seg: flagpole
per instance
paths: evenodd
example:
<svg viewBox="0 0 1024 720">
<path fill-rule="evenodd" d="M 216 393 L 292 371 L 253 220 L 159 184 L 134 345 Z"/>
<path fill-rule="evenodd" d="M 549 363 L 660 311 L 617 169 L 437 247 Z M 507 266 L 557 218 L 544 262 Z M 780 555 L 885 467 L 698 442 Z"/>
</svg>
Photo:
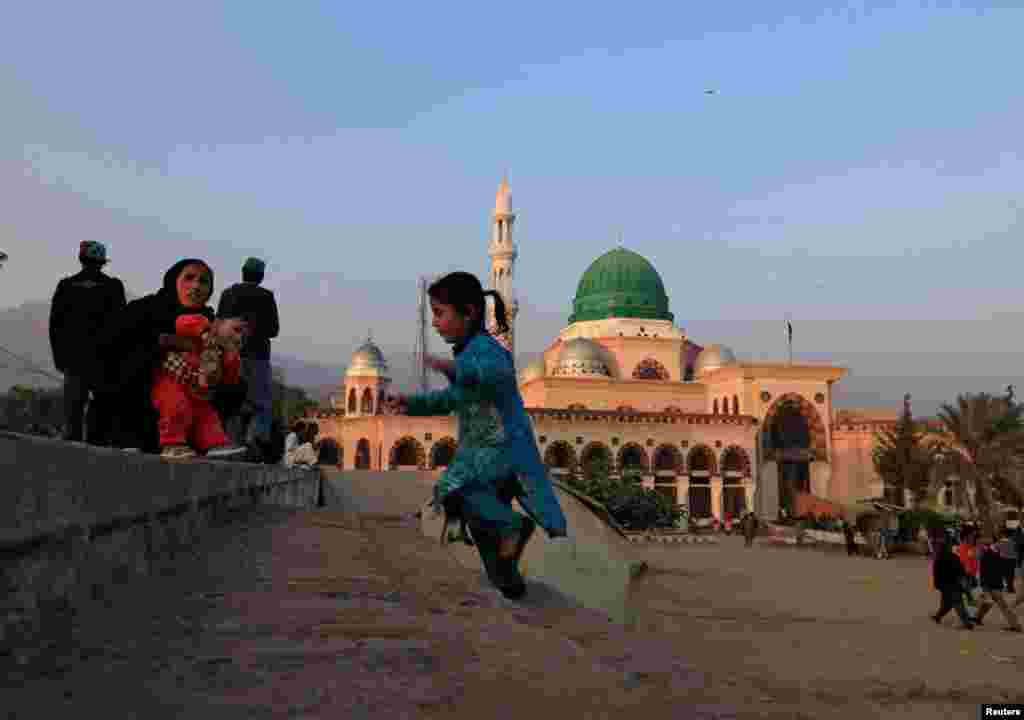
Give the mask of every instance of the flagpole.
<svg viewBox="0 0 1024 720">
<path fill-rule="evenodd" d="M 788 362 L 791 366 L 793 361 L 792 342 L 792 336 L 793 332 L 792 328 L 791 317 L 788 312 L 786 317 L 787 333 Z"/>
</svg>

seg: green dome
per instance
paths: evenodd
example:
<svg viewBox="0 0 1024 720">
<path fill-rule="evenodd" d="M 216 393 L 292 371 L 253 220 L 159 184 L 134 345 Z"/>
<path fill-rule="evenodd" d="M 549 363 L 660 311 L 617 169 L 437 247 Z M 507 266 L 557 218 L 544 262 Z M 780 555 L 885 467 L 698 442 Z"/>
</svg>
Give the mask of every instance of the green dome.
<svg viewBox="0 0 1024 720">
<path fill-rule="evenodd" d="M 643 319 L 673 320 L 662 279 L 651 263 L 639 254 L 623 248 L 616 248 L 597 258 L 584 273 L 579 282 L 573 305 L 573 312 L 568 319 L 570 323 L 619 317 Z"/>
</svg>

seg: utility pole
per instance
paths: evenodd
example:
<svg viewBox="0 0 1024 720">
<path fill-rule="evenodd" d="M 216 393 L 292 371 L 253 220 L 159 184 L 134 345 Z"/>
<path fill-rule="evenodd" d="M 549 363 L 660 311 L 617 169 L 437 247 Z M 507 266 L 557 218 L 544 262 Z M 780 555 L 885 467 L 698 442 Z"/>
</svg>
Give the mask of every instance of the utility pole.
<svg viewBox="0 0 1024 720">
<path fill-rule="evenodd" d="M 419 392 L 423 393 L 429 391 L 429 374 L 425 359 L 428 352 L 429 300 L 427 292 L 430 278 L 420 277 L 418 288 L 418 303 L 417 332 L 415 352 L 415 379 L 419 386 Z"/>
</svg>

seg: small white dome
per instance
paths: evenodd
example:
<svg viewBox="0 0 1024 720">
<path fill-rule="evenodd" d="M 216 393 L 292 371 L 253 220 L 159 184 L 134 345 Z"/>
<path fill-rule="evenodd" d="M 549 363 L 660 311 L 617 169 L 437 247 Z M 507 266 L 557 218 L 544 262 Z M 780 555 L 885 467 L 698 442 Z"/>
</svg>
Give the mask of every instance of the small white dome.
<svg viewBox="0 0 1024 720">
<path fill-rule="evenodd" d="M 731 349 L 721 344 L 712 344 L 707 346 L 701 351 L 697 357 L 694 369 L 695 375 L 700 375 L 737 362 L 735 355 Z"/>
<path fill-rule="evenodd" d="M 388 369 L 387 364 L 381 351 L 370 339 L 363 344 L 353 353 L 347 372 L 348 374 L 359 373 L 364 373 L 367 371 L 373 371 L 376 373 L 386 373 Z"/>
<path fill-rule="evenodd" d="M 557 366 L 553 374 L 563 376 L 605 376 L 610 377 L 611 373 L 606 363 L 604 350 L 601 345 L 590 339 L 578 337 L 568 341 L 561 347 Z"/>
</svg>

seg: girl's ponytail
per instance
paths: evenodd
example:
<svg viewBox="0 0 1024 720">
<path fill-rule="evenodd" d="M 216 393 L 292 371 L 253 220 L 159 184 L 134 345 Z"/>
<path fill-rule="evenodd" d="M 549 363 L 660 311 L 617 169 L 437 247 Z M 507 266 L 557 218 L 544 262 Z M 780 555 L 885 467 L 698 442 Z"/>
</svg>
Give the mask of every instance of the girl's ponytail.
<svg viewBox="0 0 1024 720">
<path fill-rule="evenodd" d="M 495 309 L 495 323 L 498 334 L 504 334 L 510 332 L 510 327 L 508 323 L 506 307 L 502 297 L 496 290 L 488 290 L 483 293 L 484 296 L 492 296 L 494 301 Z"/>
</svg>

